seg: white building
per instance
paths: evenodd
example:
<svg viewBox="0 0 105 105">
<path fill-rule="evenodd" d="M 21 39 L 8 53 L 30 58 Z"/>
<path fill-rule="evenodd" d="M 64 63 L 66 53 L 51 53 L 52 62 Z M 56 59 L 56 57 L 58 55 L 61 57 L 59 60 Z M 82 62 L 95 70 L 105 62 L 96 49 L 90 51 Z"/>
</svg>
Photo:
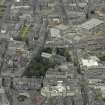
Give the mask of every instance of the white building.
<svg viewBox="0 0 105 105">
<path fill-rule="evenodd" d="M 91 56 L 87 58 L 83 58 L 80 60 L 81 72 L 83 72 L 88 80 L 91 82 L 89 83 L 94 82 L 95 79 L 96 81 L 104 79 L 105 75 L 104 76 L 105 72 L 105 67 L 96 56 Z M 99 80 L 96 80 L 97 79 Z"/>
<path fill-rule="evenodd" d="M 92 59 L 82 59 L 82 62 L 83 66 L 91 67 L 92 66 L 98 66 L 98 62 L 96 60 Z"/>
<path fill-rule="evenodd" d="M 20 2 L 20 0 L 15 0 L 16 2 Z"/>
<path fill-rule="evenodd" d="M 55 28 L 51 28 L 50 31 L 52 39 L 53 38 L 60 38 L 61 36 L 60 30 Z"/>
<path fill-rule="evenodd" d="M 62 81 L 58 81 L 58 84 L 55 86 L 49 86 L 43 87 L 41 91 L 41 95 L 45 97 L 50 97 L 63 96 L 74 96 L 76 93 L 76 91 L 71 89 L 70 86 L 66 86 L 62 84 Z M 78 92 L 78 91 L 77 90 L 77 92 Z"/>
<path fill-rule="evenodd" d="M 42 52 L 41 56 L 45 58 L 50 59 L 52 56 L 53 55 L 45 52 Z"/>
</svg>

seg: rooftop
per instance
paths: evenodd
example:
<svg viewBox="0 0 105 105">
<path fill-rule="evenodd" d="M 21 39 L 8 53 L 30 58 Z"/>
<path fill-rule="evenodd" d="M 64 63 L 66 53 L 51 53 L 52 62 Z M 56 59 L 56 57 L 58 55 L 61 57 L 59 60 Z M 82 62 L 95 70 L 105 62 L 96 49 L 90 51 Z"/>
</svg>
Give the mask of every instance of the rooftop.
<svg viewBox="0 0 105 105">
<path fill-rule="evenodd" d="M 60 30 L 55 28 L 52 28 L 50 29 L 51 37 L 58 37 L 58 39 L 61 35 L 60 34 Z"/>
<path fill-rule="evenodd" d="M 82 59 L 82 62 L 83 66 L 91 67 L 92 66 L 98 66 L 98 61 L 96 60 L 99 60 L 95 57 L 93 56 L 88 59 Z"/>
<path fill-rule="evenodd" d="M 102 22 L 104 21 L 97 19 L 93 18 L 84 23 L 79 26 L 81 28 L 89 30 L 92 29 L 97 26 L 105 22 Z"/>
</svg>

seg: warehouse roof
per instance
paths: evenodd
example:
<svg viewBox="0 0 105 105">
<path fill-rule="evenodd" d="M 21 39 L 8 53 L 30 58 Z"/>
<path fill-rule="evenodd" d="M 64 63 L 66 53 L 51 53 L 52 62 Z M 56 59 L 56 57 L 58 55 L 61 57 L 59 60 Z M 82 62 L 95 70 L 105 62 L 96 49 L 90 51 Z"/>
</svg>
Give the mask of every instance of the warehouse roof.
<svg viewBox="0 0 105 105">
<path fill-rule="evenodd" d="M 92 29 L 97 26 L 103 23 L 104 22 L 98 19 L 92 18 L 94 19 L 89 20 L 86 22 L 80 25 L 79 27 L 85 29 L 89 30 Z"/>
<path fill-rule="evenodd" d="M 89 67 L 94 66 L 98 66 L 98 62 L 93 59 L 82 59 L 82 64 L 85 66 Z"/>
</svg>

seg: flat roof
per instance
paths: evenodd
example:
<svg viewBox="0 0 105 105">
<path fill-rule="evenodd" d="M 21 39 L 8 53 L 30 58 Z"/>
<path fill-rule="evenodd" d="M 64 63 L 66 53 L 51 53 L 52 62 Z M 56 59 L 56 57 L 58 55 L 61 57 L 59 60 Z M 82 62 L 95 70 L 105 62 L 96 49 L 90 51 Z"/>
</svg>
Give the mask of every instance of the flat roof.
<svg viewBox="0 0 105 105">
<path fill-rule="evenodd" d="M 79 7 L 83 7 L 87 6 L 87 3 L 85 2 L 83 3 L 79 3 L 79 5 L 78 3 Z M 77 6 L 77 4 L 75 3 L 70 3 L 69 6 Z"/>
<path fill-rule="evenodd" d="M 93 18 L 84 23 L 79 26 L 81 28 L 87 29 L 88 30 L 92 29 L 97 26 L 105 22 L 102 22 L 104 21 L 97 19 Z"/>
<path fill-rule="evenodd" d="M 60 30 L 55 28 L 52 28 L 50 29 L 51 37 L 55 37 L 60 38 L 61 37 L 60 32 Z"/>
<path fill-rule="evenodd" d="M 98 66 L 98 62 L 93 59 L 82 59 L 82 62 L 83 66 L 91 67 L 92 66 Z"/>
<path fill-rule="evenodd" d="M 42 57 L 48 58 L 52 57 L 52 54 L 46 53 L 47 52 L 42 52 L 42 56 L 41 54 Z"/>
</svg>

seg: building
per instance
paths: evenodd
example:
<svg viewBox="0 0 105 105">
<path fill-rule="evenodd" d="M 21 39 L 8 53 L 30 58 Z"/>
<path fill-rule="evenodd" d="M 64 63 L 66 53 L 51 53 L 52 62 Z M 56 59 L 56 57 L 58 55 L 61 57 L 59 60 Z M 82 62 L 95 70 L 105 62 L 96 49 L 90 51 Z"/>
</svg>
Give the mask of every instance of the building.
<svg viewBox="0 0 105 105">
<path fill-rule="evenodd" d="M 24 78 L 14 78 L 13 81 L 13 87 L 17 90 L 31 90 L 40 89 L 41 85 L 41 81 L 42 83 L 41 79 L 33 78 L 26 78 L 22 77 Z"/>
<path fill-rule="evenodd" d="M 60 38 L 61 36 L 61 34 L 60 30 L 55 28 L 51 28 L 50 30 L 51 38 Z"/>
<path fill-rule="evenodd" d="M 42 52 L 41 56 L 44 58 L 51 59 L 52 58 L 52 54 L 44 52 Z"/>
<path fill-rule="evenodd" d="M 84 74 L 87 78 L 88 79 L 103 79 L 105 74 L 105 69 L 104 71 L 105 67 L 103 63 L 102 65 L 102 61 L 101 63 L 100 60 L 95 56 L 91 56 L 86 58 L 84 59 L 85 58 L 81 58 L 80 63 L 80 65 L 82 73 L 84 73 Z"/>
<path fill-rule="evenodd" d="M 60 78 L 65 79 L 71 78 L 70 79 L 75 78 L 72 76 L 74 76 L 73 72 L 74 74 L 74 69 L 73 64 L 71 64 L 67 63 L 68 64 L 64 63 L 66 64 L 63 64 L 57 67 L 54 68 L 56 69 L 49 69 L 46 73 L 46 74 L 45 78 L 48 79 L 59 78 L 62 79 Z"/>
<path fill-rule="evenodd" d="M 81 32 L 94 35 L 96 33 L 102 30 L 103 32 L 104 30 L 104 21 L 94 18 L 91 19 L 78 26 L 79 27 Z"/>
<path fill-rule="evenodd" d="M 43 87 L 41 91 L 41 94 L 46 97 L 50 97 L 59 96 L 73 96 L 77 93 L 73 92 L 73 90 L 71 90 L 70 86 L 64 86 L 62 83 L 62 81 L 58 81 L 58 82 L 57 86 L 53 86 Z"/>
<path fill-rule="evenodd" d="M 10 104 L 7 98 L 4 88 L 0 88 L 0 104 L 3 105 L 10 105 Z"/>
</svg>

